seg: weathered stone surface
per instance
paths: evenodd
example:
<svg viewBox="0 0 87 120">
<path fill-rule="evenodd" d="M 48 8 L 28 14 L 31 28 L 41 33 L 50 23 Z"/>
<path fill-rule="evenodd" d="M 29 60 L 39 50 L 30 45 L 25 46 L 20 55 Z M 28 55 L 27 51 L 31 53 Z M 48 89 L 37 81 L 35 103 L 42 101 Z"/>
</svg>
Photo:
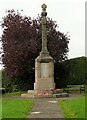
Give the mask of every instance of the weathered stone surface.
<svg viewBox="0 0 87 120">
<path fill-rule="evenodd" d="M 51 120 L 62 120 L 63 117 L 64 119 L 64 114 L 62 113 L 60 108 L 56 99 L 52 98 L 45 98 L 47 99 L 43 98 L 39 98 L 41 99 L 35 99 L 34 104 L 32 111 L 30 111 L 28 116 L 26 117 L 30 120 L 32 120 L 33 117 L 33 120 L 48 120 L 46 119 Z M 55 103 L 53 102 L 56 101 Z"/>
<path fill-rule="evenodd" d="M 31 94 L 36 94 L 36 91 L 34 90 L 28 90 L 28 93 Z"/>
<path fill-rule="evenodd" d="M 34 94 L 31 94 L 27 93 L 25 94 L 21 94 L 21 97 L 28 98 L 34 98 Z"/>
<path fill-rule="evenodd" d="M 53 94 L 53 97 L 56 98 L 67 97 L 69 97 L 69 94 L 67 93 L 61 93 L 57 94 Z"/>
<path fill-rule="evenodd" d="M 42 6 L 42 21 L 41 19 L 42 27 L 42 49 L 39 56 L 35 59 L 35 77 L 34 90 L 36 90 L 38 94 L 40 91 L 49 90 L 51 88 L 55 88 L 54 77 L 54 62 L 53 58 L 49 55 L 49 53 L 47 49 L 47 40 L 46 25 L 46 15 L 47 17 L 46 9 L 47 7 L 44 3 Z"/>
<path fill-rule="evenodd" d="M 43 63 L 37 62 L 35 64 L 36 67 L 35 72 L 35 82 L 34 86 L 35 90 L 39 92 L 39 91 L 50 90 L 50 88 L 55 88 L 54 77 L 54 64 L 51 62 L 47 63 Z"/>
</svg>

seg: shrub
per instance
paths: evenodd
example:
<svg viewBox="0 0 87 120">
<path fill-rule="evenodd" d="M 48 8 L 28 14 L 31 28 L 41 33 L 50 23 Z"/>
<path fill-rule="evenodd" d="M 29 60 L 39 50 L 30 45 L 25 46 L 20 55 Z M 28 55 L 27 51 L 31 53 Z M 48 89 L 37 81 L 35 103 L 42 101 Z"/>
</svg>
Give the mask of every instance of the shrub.
<svg viewBox="0 0 87 120">
<path fill-rule="evenodd" d="M 0 88 L 0 94 L 5 94 L 6 90 L 5 88 Z"/>
<path fill-rule="evenodd" d="M 55 67 L 55 76 L 56 88 L 59 88 L 66 87 L 67 84 L 70 85 L 78 84 L 76 85 L 82 84 L 86 84 L 87 82 L 87 58 L 85 57 L 78 57 L 80 58 L 76 58 L 68 60 L 67 60 L 61 63 L 57 63 Z"/>
</svg>

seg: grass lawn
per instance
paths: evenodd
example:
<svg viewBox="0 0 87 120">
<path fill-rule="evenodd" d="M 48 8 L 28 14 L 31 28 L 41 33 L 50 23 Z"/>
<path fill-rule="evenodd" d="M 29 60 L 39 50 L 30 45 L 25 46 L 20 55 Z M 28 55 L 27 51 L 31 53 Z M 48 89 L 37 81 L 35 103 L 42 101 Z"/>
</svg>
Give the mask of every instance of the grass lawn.
<svg viewBox="0 0 87 120">
<path fill-rule="evenodd" d="M 15 96 L 19 96 L 23 93 L 27 93 L 25 92 L 23 92 L 19 91 L 21 92 L 15 92 L 2 94 L 2 97 L 6 97 Z"/>
<path fill-rule="evenodd" d="M 80 98 L 76 98 L 64 100 L 60 100 L 58 101 L 62 110 L 64 114 L 64 117 L 67 118 L 85 118 L 85 97 L 83 96 Z"/>
<path fill-rule="evenodd" d="M 2 112 L 2 99 L 0 95 L 0 120 L 1 120 Z"/>
<path fill-rule="evenodd" d="M 26 118 L 28 113 L 31 109 L 33 104 L 33 100 L 25 99 L 23 99 L 17 98 L 18 99 L 14 98 L 5 98 L 5 96 L 2 100 L 2 118 Z"/>
</svg>

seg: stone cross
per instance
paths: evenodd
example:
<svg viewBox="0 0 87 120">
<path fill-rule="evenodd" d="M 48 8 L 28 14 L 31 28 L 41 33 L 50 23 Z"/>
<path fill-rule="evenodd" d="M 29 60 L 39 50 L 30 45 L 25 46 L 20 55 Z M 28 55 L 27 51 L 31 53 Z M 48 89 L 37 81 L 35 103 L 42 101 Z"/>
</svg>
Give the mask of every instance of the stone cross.
<svg viewBox="0 0 87 120">
<path fill-rule="evenodd" d="M 42 26 L 42 50 L 40 51 L 45 52 L 49 51 L 47 49 L 47 39 L 46 26 L 47 19 L 46 18 L 47 14 L 46 10 L 47 6 L 44 4 L 40 7 L 42 7 L 42 14 L 41 12 L 42 18 L 41 22 Z"/>
</svg>

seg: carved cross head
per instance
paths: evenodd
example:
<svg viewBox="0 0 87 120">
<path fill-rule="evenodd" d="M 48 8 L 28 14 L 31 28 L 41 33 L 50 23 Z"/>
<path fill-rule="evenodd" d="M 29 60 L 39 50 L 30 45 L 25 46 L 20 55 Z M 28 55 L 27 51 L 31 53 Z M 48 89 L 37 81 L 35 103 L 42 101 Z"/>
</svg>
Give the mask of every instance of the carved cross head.
<svg viewBox="0 0 87 120">
<path fill-rule="evenodd" d="M 46 11 L 47 5 L 46 4 L 42 4 L 42 6 L 41 6 L 43 11 Z"/>
</svg>

